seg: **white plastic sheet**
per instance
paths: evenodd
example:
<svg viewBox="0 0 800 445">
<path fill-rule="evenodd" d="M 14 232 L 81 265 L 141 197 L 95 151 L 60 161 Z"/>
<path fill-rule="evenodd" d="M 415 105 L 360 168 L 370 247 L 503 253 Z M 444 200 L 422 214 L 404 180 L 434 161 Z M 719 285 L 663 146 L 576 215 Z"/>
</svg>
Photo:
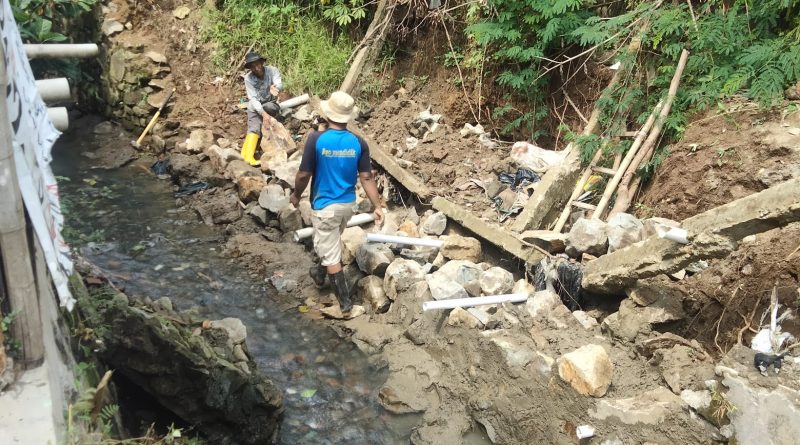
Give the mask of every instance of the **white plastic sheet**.
<svg viewBox="0 0 800 445">
<path fill-rule="evenodd" d="M 4 1 L 0 14 L 0 34 L 5 47 L 3 64 L 9 80 L 6 90 L 6 100 L 14 145 L 14 156 L 22 197 L 36 235 L 42 247 L 50 274 L 55 285 L 61 305 L 71 310 L 75 302 L 68 288 L 68 277 L 74 271 L 69 249 L 62 237 L 63 217 L 60 207 L 57 182 L 50 168 L 52 145 L 60 134 L 48 117 L 47 108 L 38 93 L 33 75 L 8 1 Z"/>
<path fill-rule="evenodd" d="M 512 146 L 510 156 L 521 166 L 530 169 L 537 173 L 542 174 L 554 167 L 561 165 L 568 153 L 566 150 L 560 151 L 556 151 L 548 150 L 526 142 L 517 142 Z"/>
</svg>

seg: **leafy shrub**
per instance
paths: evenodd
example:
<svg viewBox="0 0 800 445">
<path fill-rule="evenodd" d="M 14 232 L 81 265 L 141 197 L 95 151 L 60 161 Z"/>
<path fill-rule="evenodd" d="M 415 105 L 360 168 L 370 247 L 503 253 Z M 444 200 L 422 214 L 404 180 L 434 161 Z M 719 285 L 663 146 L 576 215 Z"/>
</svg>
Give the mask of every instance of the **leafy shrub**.
<svg viewBox="0 0 800 445">
<path fill-rule="evenodd" d="M 488 46 L 497 74 L 496 81 L 511 90 L 514 96 L 528 101 L 534 109 L 547 107 L 544 95 L 553 74 L 565 68 L 569 71 L 600 51 L 611 51 L 634 67 L 624 84 L 597 101 L 602 111 L 601 124 L 616 131 L 629 124 L 626 116 L 631 115 L 636 123 L 642 123 L 668 86 L 681 51 L 685 47 L 690 55 L 673 111 L 664 128 L 673 135 L 679 135 L 686 125 L 686 110 L 707 108 L 734 94 L 743 93 L 766 107 L 781 99 L 784 87 L 800 79 L 800 0 L 717 0 L 686 2 L 563 0 L 488 0 L 466 31 L 476 46 Z M 642 38 L 641 50 L 632 58 L 624 55 L 624 50 L 634 35 Z"/>
<path fill-rule="evenodd" d="M 64 42 L 68 37 L 60 32 L 66 29 L 66 23 L 69 19 L 76 18 L 92 9 L 98 0 L 10 0 L 13 13 L 24 41 L 40 43 Z"/>
</svg>

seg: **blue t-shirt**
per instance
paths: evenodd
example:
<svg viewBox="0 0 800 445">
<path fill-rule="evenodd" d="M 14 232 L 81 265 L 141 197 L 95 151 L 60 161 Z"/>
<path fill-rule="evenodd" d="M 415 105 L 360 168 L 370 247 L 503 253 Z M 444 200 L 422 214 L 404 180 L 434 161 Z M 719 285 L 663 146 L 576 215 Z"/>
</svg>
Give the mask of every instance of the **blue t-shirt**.
<svg viewBox="0 0 800 445">
<path fill-rule="evenodd" d="M 311 193 L 311 202 L 313 210 L 320 210 L 331 204 L 356 202 L 355 187 L 359 172 L 371 172 L 371 166 L 368 145 L 364 140 L 347 130 L 328 129 L 322 132 L 312 132 L 306 142 L 299 170 L 312 174 Z"/>
</svg>

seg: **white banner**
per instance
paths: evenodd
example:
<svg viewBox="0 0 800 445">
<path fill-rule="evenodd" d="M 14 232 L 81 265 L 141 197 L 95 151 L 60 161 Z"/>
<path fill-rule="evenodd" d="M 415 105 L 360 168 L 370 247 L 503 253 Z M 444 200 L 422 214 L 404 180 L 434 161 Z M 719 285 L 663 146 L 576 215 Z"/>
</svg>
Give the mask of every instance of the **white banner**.
<svg viewBox="0 0 800 445">
<path fill-rule="evenodd" d="M 45 255 L 48 268 L 56 288 L 61 305 L 71 310 L 75 301 L 68 288 L 68 277 L 72 274 L 73 266 L 69 248 L 62 238 L 63 218 L 60 208 L 57 182 L 50 168 L 52 146 L 59 134 L 48 117 L 46 106 L 37 92 L 34 77 L 27 59 L 9 1 L 4 1 L 0 14 L 0 33 L 5 57 L 3 61 L 9 83 L 6 87 L 6 100 L 14 146 L 14 154 L 20 188 L 25 206 Z"/>
</svg>

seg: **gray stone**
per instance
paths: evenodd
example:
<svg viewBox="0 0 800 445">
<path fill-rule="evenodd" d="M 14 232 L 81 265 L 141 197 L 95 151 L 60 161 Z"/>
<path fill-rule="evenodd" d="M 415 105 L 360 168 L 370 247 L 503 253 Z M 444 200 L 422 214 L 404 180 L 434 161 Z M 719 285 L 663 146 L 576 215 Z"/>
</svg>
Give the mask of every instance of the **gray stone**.
<svg viewBox="0 0 800 445">
<path fill-rule="evenodd" d="M 438 253 L 438 249 L 434 248 L 426 248 L 422 247 L 417 249 L 410 249 L 404 248 L 400 250 L 399 256 L 403 258 L 415 261 L 420 264 L 423 265 L 433 262 L 435 258 Z"/>
<path fill-rule="evenodd" d="M 729 389 L 725 397 L 736 409 L 728 412 L 737 442 L 744 445 L 758 445 L 767 443 L 776 444 L 795 444 L 800 436 L 800 407 L 795 401 L 800 400 L 800 391 L 785 385 L 772 385 L 768 388 L 757 386 L 745 378 L 727 374 L 721 383 Z"/>
<path fill-rule="evenodd" d="M 189 7 L 185 5 L 181 5 L 174 9 L 172 13 L 175 18 L 179 19 L 183 19 L 187 17 L 191 11 Z"/>
<path fill-rule="evenodd" d="M 234 181 L 238 181 L 238 179 L 244 176 L 261 177 L 260 172 L 255 168 L 242 160 L 234 160 L 229 162 L 226 168 L 225 172 L 225 176 L 230 179 Z"/>
<path fill-rule="evenodd" d="M 585 329 L 589 330 L 593 329 L 599 325 L 596 319 L 587 313 L 583 311 L 574 311 L 572 313 L 574 317 Z"/>
<path fill-rule="evenodd" d="M 445 214 L 441 212 L 436 212 L 426 218 L 422 224 L 421 228 L 423 232 L 429 235 L 442 235 L 446 228 L 447 222 L 447 218 Z"/>
<path fill-rule="evenodd" d="M 465 289 L 470 297 L 478 297 L 482 295 L 481 285 L 479 280 L 473 280 L 463 284 L 464 289 Z"/>
<path fill-rule="evenodd" d="M 643 224 L 639 219 L 632 215 L 627 213 L 617 213 L 608 220 L 607 230 L 608 236 L 608 252 L 614 252 L 642 240 Z"/>
<path fill-rule="evenodd" d="M 714 379 L 714 367 L 711 361 L 707 360 L 694 349 L 683 345 L 676 345 L 669 349 L 664 348 L 655 351 L 652 363 L 658 363 L 659 370 L 664 381 L 675 394 L 680 394 L 685 389 L 701 389 L 705 380 Z"/>
<path fill-rule="evenodd" d="M 668 416 L 681 412 L 682 400 L 665 388 L 659 387 L 634 397 L 610 400 L 599 400 L 595 409 L 589 412 L 592 417 L 601 420 L 613 418 L 627 425 L 645 424 L 650 425 L 657 425 L 663 423 Z"/>
<path fill-rule="evenodd" d="M 298 209 L 300 210 L 302 219 L 305 226 L 312 226 L 312 219 L 311 219 L 313 212 L 311 204 L 309 200 L 303 198 L 298 204 Z"/>
<path fill-rule="evenodd" d="M 607 227 L 606 223 L 598 219 L 589 219 L 583 218 L 575 222 L 571 228 L 567 238 L 565 251 L 570 256 L 577 259 L 581 254 L 586 253 L 596 256 L 604 255 L 607 251 L 608 241 Z"/>
<path fill-rule="evenodd" d="M 595 397 L 602 397 L 607 391 L 612 381 L 614 366 L 610 360 L 606 351 L 601 345 L 589 344 L 564 355 L 558 359 L 558 369 L 561 379 L 569 383 L 578 393 Z"/>
<path fill-rule="evenodd" d="M 363 303 L 364 304 L 369 304 L 375 313 L 385 313 L 389 308 L 392 302 L 386 296 L 383 286 L 383 280 L 377 276 L 369 275 L 359 281 L 357 289 Z"/>
<path fill-rule="evenodd" d="M 242 215 L 242 210 L 239 204 L 238 197 L 234 194 L 230 194 L 218 199 L 203 201 L 197 201 L 194 208 L 200 216 L 204 223 L 208 225 L 221 224 L 227 224 L 238 220 Z"/>
<path fill-rule="evenodd" d="M 545 230 L 530 230 L 522 233 L 519 237 L 520 240 L 526 243 L 534 245 L 551 253 L 563 253 L 566 247 L 567 234 Z"/>
<path fill-rule="evenodd" d="M 450 326 L 473 328 L 483 328 L 483 323 L 476 317 L 462 308 L 455 308 L 449 313 L 447 324 Z"/>
<path fill-rule="evenodd" d="M 108 135 L 114 132 L 115 128 L 114 124 L 108 121 L 104 121 L 96 125 L 93 130 L 93 133 L 99 135 Z"/>
<path fill-rule="evenodd" d="M 483 272 L 479 280 L 482 292 L 486 295 L 499 295 L 509 293 L 514 286 L 514 278 L 512 274 L 506 270 L 499 267 L 493 267 Z"/>
<path fill-rule="evenodd" d="M 602 324 L 602 329 L 615 337 L 629 341 L 633 341 L 637 336 L 651 333 L 653 325 L 679 320 L 685 316 L 680 302 L 665 301 L 663 305 L 655 304 L 645 307 L 639 307 L 630 299 L 625 299 L 620 304 L 619 311 L 606 317 Z"/>
<path fill-rule="evenodd" d="M 471 282 L 479 280 L 484 271 L 471 261 L 463 260 L 453 260 L 446 263 L 439 268 L 438 272 L 444 274 L 450 279 L 455 281 L 463 286 Z"/>
<path fill-rule="evenodd" d="M 284 182 L 288 185 L 290 189 L 294 188 L 295 179 L 296 175 L 299 170 L 301 160 L 297 159 L 298 160 L 287 161 L 286 163 L 279 165 L 272 169 L 274 176 Z"/>
<path fill-rule="evenodd" d="M 304 122 L 310 122 L 313 118 L 313 110 L 310 105 L 306 104 L 296 109 L 293 113 L 293 117 L 298 120 Z"/>
<path fill-rule="evenodd" d="M 394 300 L 398 294 L 410 288 L 416 283 L 425 280 L 425 273 L 421 265 L 415 261 L 399 258 L 392 261 L 385 271 L 384 284 L 384 290 L 389 299 Z"/>
<path fill-rule="evenodd" d="M 526 294 L 530 296 L 536 292 L 535 287 L 524 279 L 521 279 L 517 281 L 512 289 L 511 293 L 518 294 Z"/>
<path fill-rule="evenodd" d="M 256 205 L 252 207 L 248 210 L 248 214 L 252 216 L 261 226 L 266 226 L 269 221 L 268 215 L 266 209 Z"/>
<path fill-rule="evenodd" d="M 432 274 L 426 275 L 425 279 L 428 284 L 432 297 L 436 300 L 441 300 L 459 298 L 468 298 L 469 296 L 463 286 L 453 280 L 449 279 L 446 275 L 439 272 L 435 272 Z"/>
<path fill-rule="evenodd" d="M 104 20 L 101 26 L 101 30 L 105 36 L 113 36 L 113 35 L 123 31 L 125 28 L 123 24 L 115 20 Z"/>
<path fill-rule="evenodd" d="M 218 329 L 223 329 L 227 334 L 229 339 L 235 344 L 243 343 L 247 336 L 247 331 L 245 326 L 240 319 L 229 317 L 219 320 L 215 320 L 211 321 L 211 328 Z"/>
<path fill-rule="evenodd" d="M 395 259 L 394 255 L 389 247 L 381 243 L 364 243 L 356 250 L 356 261 L 360 269 L 365 273 L 369 275 L 373 275 L 384 276 L 386 269 Z"/>
<path fill-rule="evenodd" d="M 125 76 L 126 68 L 126 59 L 124 50 L 118 50 L 113 52 L 110 58 L 109 73 L 110 79 L 114 82 L 121 82 Z"/>
<path fill-rule="evenodd" d="M 555 307 L 559 305 L 563 305 L 559 296 L 554 292 L 550 290 L 536 291 L 527 301 L 525 306 L 527 311 L 532 318 L 536 319 L 540 317 L 545 317 L 549 316 Z"/>
<path fill-rule="evenodd" d="M 186 142 L 186 148 L 191 153 L 198 153 L 203 151 L 212 145 L 214 145 L 214 138 L 212 130 L 202 129 L 192 130 Z"/>
<path fill-rule="evenodd" d="M 440 251 L 445 258 L 452 260 L 467 260 L 476 263 L 480 263 L 482 254 L 480 241 L 474 238 L 460 236 L 458 235 L 449 235 L 444 239 L 444 243 Z"/>
<path fill-rule="evenodd" d="M 696 411 L 700 412 L 705 411 L 711 406 L 712 400 L 712 396 L 710 390 L 701 390 L 697 391 L 686 389 L 681 391 L 680 396 L 683 402 Z"/>
<path fill-rule="evenodd" d="M 345 229 L 341 235 L 342 251 L 342 264 L 350 264 L 354 262 L 356 257 L 356 253 L 359 247 L 366 242 L 366 233 L 361 227 L 356 226 Z"/>
<path fill-rule="evenodd" d="M 284 233 L 296 231 L 303 228 L 303 222 L 299 210 L 292 205 L 288 205 L 281 210 L 278 214 L 280 228 Z"/>
<path fill-rule="evenodd" d="M 157 64 L 167 64 L 167 59 L 165 55 L 161 53 L 154 51 L 148 51 L 144 53 L 144 56 L 148 58 L 152 61 Z"/>
<path fill-rule="evenodd" d="M 264 208 L 274 214 L 278 214 L 281 210 L 289 205 L 289 198 L 285 196 L 283 188 L 277 184 L 270 184 L 263 188 L 259 196 L 258 202 L 261 207 Z"/>
</svg>

